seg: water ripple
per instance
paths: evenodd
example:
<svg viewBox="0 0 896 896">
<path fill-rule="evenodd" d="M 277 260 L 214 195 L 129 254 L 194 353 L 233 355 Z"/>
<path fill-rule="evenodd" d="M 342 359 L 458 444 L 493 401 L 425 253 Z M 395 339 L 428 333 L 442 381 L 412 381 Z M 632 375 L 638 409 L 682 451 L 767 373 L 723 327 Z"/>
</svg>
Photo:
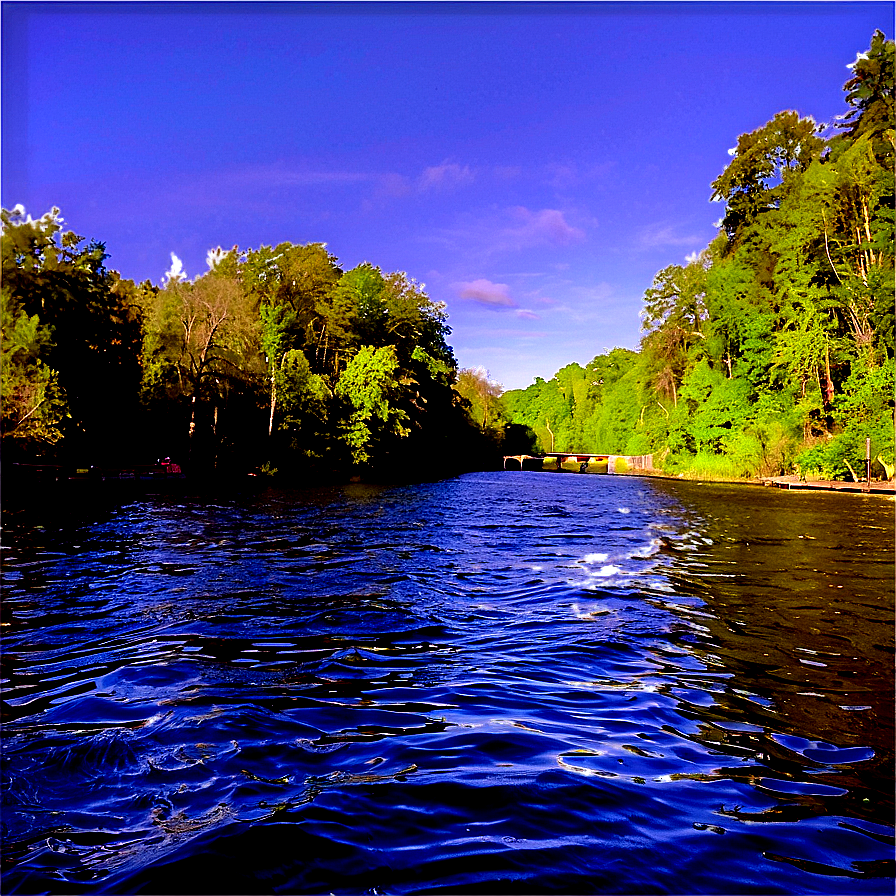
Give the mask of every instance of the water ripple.
<svg viewBox="0 0 896 896">
<path fill-rule="evenodd" d="M 3 566 L 3 877 L 7 892 L 674 892 L 886 893 L 893 887 L 893 611 L 892 504 L 883 500 L 612 477 L 480 474 L 415 487 L 351 486 L 277 492 L 234 502 L 152 500 L 62 517 L 7 514 Z M 831 520 L 850 519 L 849 539 Z"/>
</svg>

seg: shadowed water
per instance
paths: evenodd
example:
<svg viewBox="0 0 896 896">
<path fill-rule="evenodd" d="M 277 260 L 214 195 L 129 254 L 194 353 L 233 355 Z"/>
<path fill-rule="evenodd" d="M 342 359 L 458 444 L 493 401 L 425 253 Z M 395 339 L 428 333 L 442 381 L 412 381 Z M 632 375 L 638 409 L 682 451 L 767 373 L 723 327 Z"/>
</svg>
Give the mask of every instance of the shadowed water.
<svg viewBox="0 0 896 896">
<path fill-rule="evenodd" d="M 5 514 L 3 544 L 3 892 L 134 893 L 893 893 L 893 502 L 885 498 L 793 492 L 620 477 L 495 472 L 418 486 L 319 488 L 216 502 L 155 497 L 117 507 Z"/>
</svg>

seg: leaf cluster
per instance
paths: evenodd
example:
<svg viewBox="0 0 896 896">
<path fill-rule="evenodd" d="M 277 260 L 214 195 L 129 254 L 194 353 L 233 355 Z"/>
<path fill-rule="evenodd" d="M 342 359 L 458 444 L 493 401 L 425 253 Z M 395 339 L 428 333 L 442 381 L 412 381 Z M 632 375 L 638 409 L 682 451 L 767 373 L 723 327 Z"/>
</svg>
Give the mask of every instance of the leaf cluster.
<svg viewBox="0 0 896 896">
<path fill-rule="evenodd" d="M 779 112 L 768 124 L 739 137 L 729 165 L 712 183 L 712 198 L 726 204 L 719 235 L 704 251 L 658 272 L 643 298 L 641 350 L 627 358 L 619 377 L 606 375 L 612 361 L 620 360 L 620 348 L 589 363 L 591 387 L 586 397 L 567 386 L 582 368 L 565 367 L 550 380 L 504 396 L 511 420 L 533 427 L 544 450 L 577 450 L 592 453 L 652 453 L 670 471 L 703 471 L 706 475 L 755 476 L 799 471 L 804 475 L 849 476 L 863 465 L 865 439 L 871 438 L 873 452 L 889 464 L 893 453 L 894 333 L 893 43 L 876 31 L 868 51 L 858 56 L 844 89 L 849 109 L 832 137 L 824 137 L 826 129 L 792 111 Z"/>
</svg>

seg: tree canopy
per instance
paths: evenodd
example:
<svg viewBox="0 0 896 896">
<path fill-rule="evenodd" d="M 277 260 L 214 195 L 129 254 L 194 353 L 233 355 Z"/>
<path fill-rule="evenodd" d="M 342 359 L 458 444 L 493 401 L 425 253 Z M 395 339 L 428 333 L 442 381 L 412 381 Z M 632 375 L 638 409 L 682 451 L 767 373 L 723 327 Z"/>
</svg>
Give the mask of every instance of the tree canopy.
<svg viewBox="0 0 896 896">
<path fill-rule="evenodd" d="M 576 364 L 503 397 L 512 421 L 533 427 L 541 449 L 636 454 L 651 452 L 667 470 L 726 476 L 755 476 L 797 471 L 822 478 L 848 478 L 864 467 L 865 439 L 870 439 L 878 475 L 893 464 L 894 352 L 894 45 L 879 30 L 856 60 L 844 88 L 848 111 L 829 129 L 791 111 L 781 112 L 765 125 L 738 138 L 730 163 L 711 184 L 711 197 L 726 204 L 719 235 L 702 253 L 659 271 L 645 294 L 642 315 L 643 335 L 638 353 L 618 349 L 595 358 L 584 370 Z"/>
<path fill-rule="evenodd" d="M 62 231 L 58 209 L 34 221 L 19 208 L 3 212 L 3 442 L 16 459 L 56 459 L 82 464 L 176 456 L 193 470 L 252 468 L 308 473 L 358 470 L 388 475 L 430 475 L 437 472 L 426 456 L 437 450 L 441 471 L 494 465 L 499 442 L 490 420 L 474 421 L 460 390 L 444 305 L 430 300 L 423 286 L 403 272 L 386 272 L 367 262 L 345 272 L 323 243 L 210 251 L 209 270 L 191 280 L 173 268 L 163 285 L 135 284 L 106 269 L 104 246 Z"/>
<path fill-rule="evenodd" d="M 725 205 L 717 236 L 703 251 L 660 270 L 644 295 L 640 349 L 618 348 L 506 394 L 484 369 L 459 370 L 451 347 L 445 307 L 404 271 L 387 272 L 368 261 L 345 271 L 323 242 L 210 250 L 207 271 L 190 281 L 175 264 L 163 285 L 137 284 L 106 268 L 105 244 L 67 231 L 56 207 L 35 221 L 20 207 L 2 211 L 2 440 L 5 459 L 46 459 L 83 464 L 175 456 L 193 470 L 265 469 L 286 472 L 354 471 L 417 475 L 494 465 L 503 453 L 534 450 L 653 455 L 669 471 L 741 476 L 794 471 L 826 477 L 849 477 L 862 466 L 866 438 L 881 470 L 893 468 L 894 346 L 894 43 L 877 30 L 843 86 L 846 110 L 830 128 L 788 109 L 738 139 L 729 163 L 710 185 L 711 198 Z"/>
</svg>

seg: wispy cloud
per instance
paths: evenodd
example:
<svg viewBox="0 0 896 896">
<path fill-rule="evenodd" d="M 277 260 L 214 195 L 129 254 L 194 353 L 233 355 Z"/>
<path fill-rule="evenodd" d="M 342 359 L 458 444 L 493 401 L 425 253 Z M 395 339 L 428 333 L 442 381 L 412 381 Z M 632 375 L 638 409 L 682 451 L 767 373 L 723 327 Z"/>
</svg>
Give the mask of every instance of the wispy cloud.
<svg viewBox="0 0 896 896">
<path fill-rule="evenodd" d="M 261 183 L 267 186 L 280 187 L 300 186 L 305 187 L 355 185 L 361 183 L 375 183 L 382 179 L 383 175 L 377 172 L 368 172 L 356 170 L 327 170 L 310 167 L 300 163 L 296 164 L 279 162 L 270 164 L 254 165 L 222 175 L 225 180 L 249 183 Z"/>
<path fill-rule="evenodd" d="M 480 211 L 465 214 L 458 226 L 427 234 L 423 239 L 441 244 L 447 249 L 465 252 L 470 259 L 475 259 L 482 263 L 493 256 L 537 248 L 564 248 L 585 240 L 586 234 L 582 229 L 569 223 L 563 211 L 556 209 L 545 209 L 533 210 L 523 206 L 516 206 L 508 208 Z"/>
<path fill-rule="evenodd" d="M 587 183 L 606 183 L 613 174 L 617 166 L 616 161 L 606 161 L 585 166 L 572 162 L 550 164 L 546 166 L 544 177 L 547 184 L 557 190 L 564 191 L 579 187 Z"/>
<path fill-rule="evenodd" d="M 638 245 L 644 249 L 649 249 L 665 247 L 690 247 L 706 244 L 706 237 L 696 234 L 683 233 L 676 229 L 675 225 L 656 224 L 643 227 L 639 232 L 637 238 Z"/>
<path fill-rule="evenodd" d="M 503 240 L 510 246 L 520 249 L 536 245 L 566 246 L 586 239 L 584 231 L 569 224 L 566 220 L 562 211 L 555 209 L 542 209 L 538 211 L 532 211 L 521 205 L 508 210 L 512 223 L 502 231 Z"/>
<path fill-rule="evenodd" d="M 463 166 L 446 160 L 440 165 L 426 168 L 418 179 L 418 191 L 424 192 L 449 190 L 472 183 L 474 179 L 474 174 L 468 166 Z"/>
</svg>

